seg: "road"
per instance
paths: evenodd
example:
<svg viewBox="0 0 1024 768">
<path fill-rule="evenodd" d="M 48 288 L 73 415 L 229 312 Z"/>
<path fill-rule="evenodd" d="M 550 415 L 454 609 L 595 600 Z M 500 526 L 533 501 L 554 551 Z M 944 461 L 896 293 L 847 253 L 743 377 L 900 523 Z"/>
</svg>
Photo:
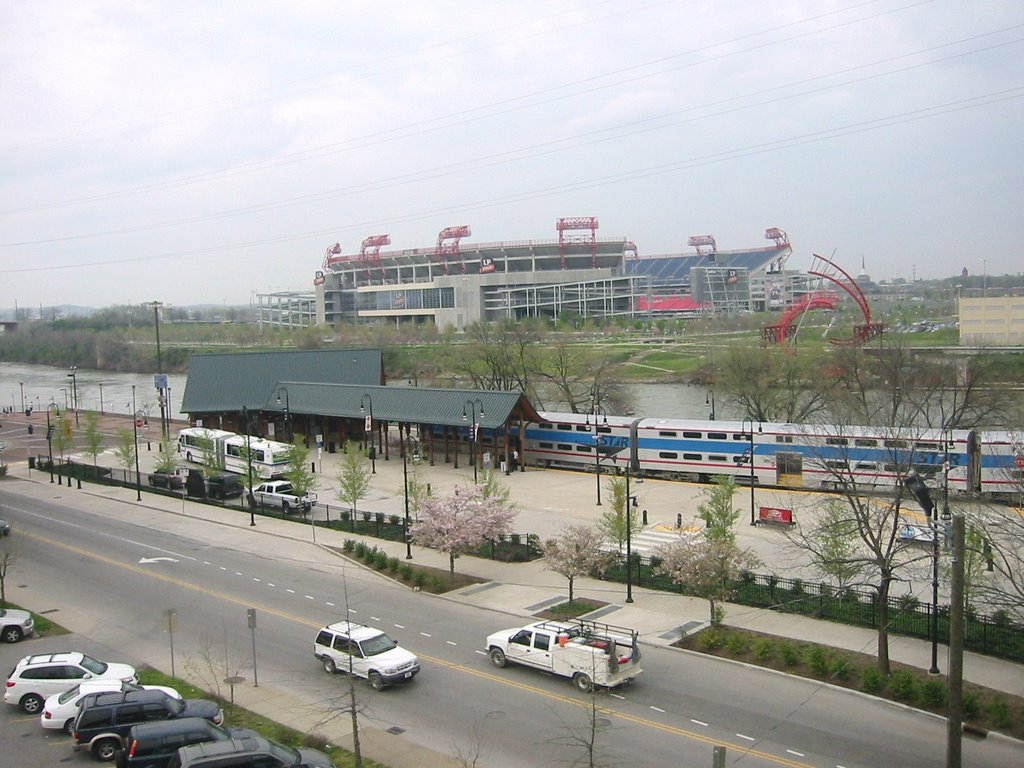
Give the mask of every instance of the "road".
<svg viewBox="0 0 1024 768">
<path fill-rule="evenodd" d="M 644 675 L 630 688 L 594 699 L 575 690 L 568 681 L 520 668 L 494 669 L 480 648 L 488 632 L 521 622 L 518 617 L 408 590 L 309 543 L 272 537 L 260 529 L 235 528 L 78 491 L 23 496 L 7 483 L 0 492 L 0 503 L 15 525 L 18 558 L 7 579 L 10 597 L 93 641 L 120 650 L 124 657 L 170 671 L 171 657 L 165 610 L 175 608 L 174 663 L 177 673 L 228 696 L 222 679 L 237 673 L 247 681 L 236 688 L 236 700 L 308 731 L 344 732 L 343 721 L 328 724 L 347 688 L 343 676 L 328 677 L 312 657 L 312 640 L 318 627 L 344 617 L 382 627 L 420 656 L 424 670 L 412 685 L 377 691 L 358 685 L 365 724 L 381 730 L 395 729 L 395 737 L 443 753 L 482 751 L 482 764 L 518 767 L 565 764 L 580 754 L 578 741 L 586 736 L 588 715 L 596 714 L 598 751 L 604 764 L 638 766 L 707 765 L 713 743 L 728 745 L 730 763 L 757 766 L 944 766 L 945 723 L 939 719 L 811 682 L 662 648 L 644 648 Z M 965 742 L 965 765 L 996 767 L 1019 762 L 1020 750 L 1006 741 Z M 253 689 L 252 638 L 245 621 L 247 607 L 257 608 L 256 654 L 259 689 Z"/>
</svg>

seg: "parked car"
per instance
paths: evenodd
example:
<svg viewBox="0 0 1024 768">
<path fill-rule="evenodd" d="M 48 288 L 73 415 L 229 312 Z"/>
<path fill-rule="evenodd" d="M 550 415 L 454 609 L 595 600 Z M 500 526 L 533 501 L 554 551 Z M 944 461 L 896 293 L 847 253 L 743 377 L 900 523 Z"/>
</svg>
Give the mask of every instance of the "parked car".
<svg viewBox="0 0 1024 768">
<path fill-rule="evenodd" d="M 119 768 L 165 768 L 181 747 L 204 742 L 218 741 L 259 735 L 254 731 L 242 728 L 226 729 L 202 718 L 187 717 L 161 721 L 141 723 L 131 727 L 126 740 L 126 748 L 117 752 L 116 761 Z"/>
<path fill-rule="evenodd" d="M 253 496 L 257 504 L 280 508 L 286 514 L 292 511 L 307 513 L 311 510 L 314 499 L 309 493 L 301 497 L 293 493 L 293 485 L 287 480 L 274 480 L 261 483 L 253 489 Z"/>
<path fill-rule="evenodd" d="M 148 475 L 148 484 L 153 487 L 179 491 L 184 488 L 185 482 L 188 472 L 186 468 L 176 468 L 171 471 L 162 471 L 158 469 Z"/>
<path fill-rule="evenodd" d="M 133 683 L 111 680 L 94 680 L 84 682 L 69 689 L 62 693 L 52 695 L 46 699 L 40 719 L 41 726 L 46 729 L 62 729 L 71 735 L 75 718 L 79 710 L 79 704 L 86 695 L 94 693 L 123 691 L 154 690 L 161 691 L 174 698 L 182 698 L 174 688 L 163 686 L 143 686 Z"/>
<path fill-rule="evenodd" d="M 188 495 L 197 498 L 209 498 L 222 500 L 242 496 L 244 489 L 240 476 L 229 472 L 215 473 L 209 473 L 201 469 L 190 468 L 185 482 Z"/>
<path fill-rule="evenodd" d="M 0 608 L 0 639 L 6 642 L 12 643 L 20 641 L 23 637 L 34 634 L 34 619 L 28 611 L 17 609 Z"/>
<path fill-rule="evenodd" d="M 305 748 L 296 749 L 282 745 L 259 736 L 251 736 L 222 741 L 208 742 L 181 747 L 168 764 L 168 768 L 235 768 L 239 766 L 257 766 L 261 768 L 332 768 L 333 764 L 327 755 L 317 750 Z"/>
<path fill-rule="evenodd" d="M 339 622 L 320 629 L 314 643 L 314 654 L 328 673 L 343 672 L 368 680 L 374 689 L 379 690 L 390 684 L 410 681 L 420 672 L 420 665 L 415 655 L 399 646 L 397 642 L 380 630 L 367 626 L 344 622 Z"/>
<path fill-rule="evenodd" d="M 10 523 L 4 519 L 0 519 L 0 536 L 9 536 L 11 529 Z"/>
<path fill-rule="evenodd" d="M 22 658 L 8 676 L 3 700 L 9 704 L 19 706 L 26 714 L 40 714 L 46 699 L 53 694 L 60 693 L 85 681 L 96 680 L 137 683 L 138 679 L 134 668 L 126 664 L 99 661 L 79 652 L 67 652 L 32 655 Z"/>
<path fill-rule="evenodd" d="M 156 690 L 95 693 L 86 695 L 80 702 L 72 733 L 74 752 L 87 748 L 98 761 L 110 761 L 114 759 L 117 751 L 124 748 L 131 727 L 139 723 L 190 717 L 199 717 L 218 725 L 223 724 L 223 711 L 216 702 L 200 699 L 178 699 Z"/>
</svg>

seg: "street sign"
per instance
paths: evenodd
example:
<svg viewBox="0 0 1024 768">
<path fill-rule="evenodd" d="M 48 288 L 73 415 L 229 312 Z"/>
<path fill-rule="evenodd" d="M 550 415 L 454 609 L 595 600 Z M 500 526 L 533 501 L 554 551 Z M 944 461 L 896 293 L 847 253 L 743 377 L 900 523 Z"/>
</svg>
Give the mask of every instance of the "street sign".
<svg viewBox="0 0 1024 768">
<path fill-rule="evenodd" d="M 168 389 L 168 378 L 167 374 L 159 374 L 154 374 L 154 387 L 159 390 L 164 390 Z"/>
<path fill-rule="evenodd" d="M 1014 461 L 1015 467 L 1020 468 L 1024 468 L 1024 455 L 1015 455 Z"/>
<path fill-rule="evenodd" d="M 368 432 L 372 431 L 372 417 L 368 415 L 365 418 L 365 423 L 364 432 Z"/>
<path fill-rule="evenodd" d="M 139 428 L 143 427 L 144 423 L 143 419 L 139 417 L 138 416 L 135 420 L 135 425 L 138 429 Z"/>
</svg>

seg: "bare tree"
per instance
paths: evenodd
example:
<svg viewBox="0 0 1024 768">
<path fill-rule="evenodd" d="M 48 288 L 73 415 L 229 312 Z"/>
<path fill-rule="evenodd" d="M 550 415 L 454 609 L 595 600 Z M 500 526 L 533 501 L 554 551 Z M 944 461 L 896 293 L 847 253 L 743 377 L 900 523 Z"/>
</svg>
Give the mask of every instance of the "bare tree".
<svg viewBox="0 0 1024 768">
<path fill-rule="evenodd" d="M 591 526 L 578 525 L 565 527 L 558 537 L 548 539 L 544 544 L 543 550 L 546 561 L 545 569 L 559 574 L 568 579 L 568 601 L 572 604 L 574 597 L 574 582 L 577 577 L 585 576 L 602 568 L 608 559 L 608 553 L 603 549 L 607 539 L 600 530 Z"/>
<path fill-rule="evenodd" d="M 18 546 L 11 537 L 7 536 L 0 539 L 0 605 L 7 606 L 6 595 L 6 578 L 10 569 L 14 566 L 18 558 Z"/>
</svg>

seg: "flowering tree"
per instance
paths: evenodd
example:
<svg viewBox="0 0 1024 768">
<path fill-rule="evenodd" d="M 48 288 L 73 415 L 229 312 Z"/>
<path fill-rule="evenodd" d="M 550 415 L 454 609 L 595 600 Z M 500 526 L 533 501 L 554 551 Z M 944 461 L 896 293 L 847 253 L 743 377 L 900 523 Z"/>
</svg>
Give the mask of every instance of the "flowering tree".
<svg viewBox="0 0 1024 768">
<path fill-rule="evenodd" d="M 695 537 L 684 537 L 658 550 L 657 555 L 663 561 L 656 567 L 655 572 L 667 575 L 688 592 L 709 601 L 711 624 L 716 625 L 721 623 L 723 611 L 717 604 L 729 598 L 733 591 L 733 585 L 743 573 L 751 570 L 759 565 L 760 561 L 750 549 L 740 549 L 730 538 L 710 539 L 703 534 Z"/>
<path fill-rule="evenodd" d="M 481 490 L 474 486 L 456 487 L 454 494 L 448 497 L 430 497 L 423 500 L 420 506 L 420 520 L 413 525 L 411 535 L 414 542 L 449 554 L 450 574 L 454 578 L 456 557 L 478 546 L 485 541 L 508 533 L 515 512 L 492 498 L 485 497 Z"/>
<path fill-rule="evenodd" d="M 546 560 L 546 569 L 560 574 L 568 580 L 568 601 L 572 603 L 574 581 L 575 577 L 584 576 L 601 567 L 608 560 L 608 554 L 601 548 L 607 541 L 600 528 L 581 526 L 567 526 L 557 538 L 548 539 L 545 543 L 543 549 Z"/>
</svg>

